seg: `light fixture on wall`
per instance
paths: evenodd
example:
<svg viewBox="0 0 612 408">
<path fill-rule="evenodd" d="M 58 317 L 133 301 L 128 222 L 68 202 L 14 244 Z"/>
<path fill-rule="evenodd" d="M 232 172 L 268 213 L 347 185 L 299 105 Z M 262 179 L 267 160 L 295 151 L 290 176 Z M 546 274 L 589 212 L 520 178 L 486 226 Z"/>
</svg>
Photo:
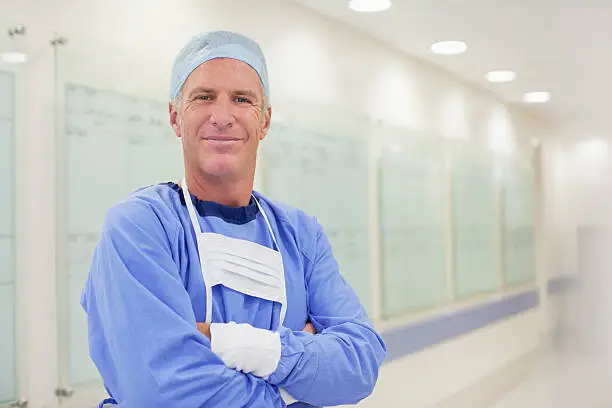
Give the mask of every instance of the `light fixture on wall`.
<svg viewBox="0 0 612 408">
<path fill-rule="evenodd" d="M 514 71 L 506 70 L 497 70 L 488 72 L 485 76 L 488 81 L 493 83 L 497 83 L 510 82 L 516 79 L 516 74 Z"/>
<path fill-rule="evenodd" d="M 20 64 L 24 63 L 28 61 L 28 55 L 22 51 L 23 47 L 19 45 L 19 37 L 25 36 L 26 31 L 25 26 L 21 25 L 17 25 L 16 27 L 9 29 L 8 33 L 10 40 L 11 48 L 7 51 L 0 53 L 0 59 L 4 62 L 8 64 Z"/>
<path fill-rule="evenodd" d="M 463 53 L 467 51 L 467 46 L 465 42 L 459 41 L 441 41 L 435 43 L 431 45 L 430 49 L 434 54 L 443 55 L 457 55 Z"/>
<path fill-rule="evenodd" d="M 585 160 L 603 160 L 607 159 L 610 151 L 610 144 L 606 139 L 602 138 L 593 138 L 582 141 L 578 143 L 579 153 Z"/>
<path fill-rule="evenodd" d="M 523 97 L 523 101 L 527 103 L 545 103 L 550 101 L 550 93 L 541 91 L 536 91 L 538 92 L 529 92 L 524 94 Z"/>
<path fill-rule="evenodd" d="M 349 0 L 349 8 L 354 11 L 361 12 L 379 12 L 384 11 L 390 8 L 392 4 L 390 0 Z"/>
</svg>

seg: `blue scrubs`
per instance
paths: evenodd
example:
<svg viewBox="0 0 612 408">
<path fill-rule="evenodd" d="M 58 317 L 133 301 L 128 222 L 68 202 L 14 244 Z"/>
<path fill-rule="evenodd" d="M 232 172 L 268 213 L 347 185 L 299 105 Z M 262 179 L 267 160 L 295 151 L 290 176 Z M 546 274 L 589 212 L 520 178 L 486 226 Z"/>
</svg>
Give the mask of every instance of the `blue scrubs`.
<svg viewBox="0 0 612 408">
<path fill-rule="evenodd" d="M 228 368 L 218 356 L 211 351 L 209 340 L 197 330 L 196 322 L 205 322 L 205 290 L 194 233 L 179 185 L 166 183 L 139 190 L 108 211 L 81 300 L 88 317 L 90 354 L 100 373 L 109 392 L 121 407 L 285 407 L 277 387 L 283 388 L 300 402 L 291 407 L 324 406 L 356 403 L 371 393 L 386 353 L 386 346 L 374 329 L 355 293 L 341 276 L 326 235 L 315 219 L 296 209 L 270 200 L 258 193 L 254 193 L 269 218 L 280 247 L 286 277 L 287 311 L 284 323 L 279 329 L 281 336 L 281 358 L 276 371 L 266 380 Z M 254 200 L 248 206 L 236 208 L 199 200 L 192 196 L 202 230 L 251 241 L 274 248 L 272 238 Z M 270 330 L 278 327 L 280 304 L 246 295 L 220 285 L 213 287 L 213 322 L 226 323 L 232 321 Z M 301 332 L 309 318 L 319 334 L 314 336 Z"/>
</svg>

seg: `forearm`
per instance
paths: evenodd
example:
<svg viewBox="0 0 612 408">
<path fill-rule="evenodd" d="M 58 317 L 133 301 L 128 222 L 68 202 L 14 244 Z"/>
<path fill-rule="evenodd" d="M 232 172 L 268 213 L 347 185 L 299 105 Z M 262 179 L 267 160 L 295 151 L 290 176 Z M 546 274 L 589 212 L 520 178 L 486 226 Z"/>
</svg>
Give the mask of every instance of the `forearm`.
<svg viewBox="0 0 612 408">
<path fill-rule="evenodd" d="M 230 369 L 212 352 L 206 339 L 196 331 L 192 332 L 186 324 L 174 324 L 172 328 L 158 325 L 151 331 L 144 327 L 132 332 L 120 332 L 106 322 L 109 332 L 114 334 L 108 348 L 109 354 L 105 357 L 94 355 L 96 361 L 104 362 L 101 366 L 105 379 L 115 378 L 109 382 L 113 385 L 113 394 L 122 406 L 145 407 L 149 408 L 174 406 L 203 407 L 243 407 L 280 408 L 284 406 L 277 388 L 260 378 Z M 99 350 L 94 347 L 94 354 Z"/>
<path fill-rule="evenodd" d="M 121 377 L 122 386 L 126 387 L 118 398 L 121 406 L 128 406 L 154 408 L 164 408 L 174 406 L 199 407 L 229 407 L 234 406 L 256 408 L 282 408 L 284 405 L 277 390 L 263 380 L 250 375 L 236 372 L 227 368 L 220 370 L 215 369 L 210 370 L 203 366 L 198 373 L 189 373 L 187 367 L 183 366 L 179 368 L 176 378 L 165 378 L 161 381 L 157 378 L 152 378 L 145 372 L 127 369 Z"/>
<path fill-rule="evenodd" d="M 210 340 L 213 352 L 217 353 L 228 367 L 240 371 L 244 371 L 259 377 L 267 378 L 277 368 L 281 353 L 280 334 L 265 330 L 257 329 L 247 324 L 237 325 L 233 323 L 227 324 L 217 324 L 197 323 L 198 330 Z M 297 400 L 280 387 L 279 387 L 280 396 L 287 405 L 291 404 Z M 305 333 L 316 334 L 316 330 L 310 322 L 301 331 Z M 274 350 L 271 356 L 270 349 Z M 213 340 L 213 331 L 215 335 Z"/>
<path fill-rule="evenodd" d="M 327 405 L 354 404 L 371 394 L 377 380 L 379 368 L 385 356 L 385 347 L 377 334 L 368 327 L 355 323 L 347 323 L 315 335 L 296 332 L 286 329 L 281 330 L 281 357 L 277 370 L 267 379 L 271 383 L 282 388 L 298 400 L 315 405 Z"/>
<path fill-rule="evenodd" d="M 284 391 L 297 400 L 315 405 L 355 404 L 370 394 L 376 382 L 379 368 L 385 355 L 385 347 L 376 332 L 367 325 L 357 322 L 346 322 L 323 330 L 321 334 L 313 335 L 314 329 L 310 324 L 301 332 L 294 332 L 284 327 L 277 333 L 255 328 L 247 324 L 216 324 L 212 333 L 212 350 L 219 355 L 228 367 L 253 374 L 266 380 Z"/>
</svg>

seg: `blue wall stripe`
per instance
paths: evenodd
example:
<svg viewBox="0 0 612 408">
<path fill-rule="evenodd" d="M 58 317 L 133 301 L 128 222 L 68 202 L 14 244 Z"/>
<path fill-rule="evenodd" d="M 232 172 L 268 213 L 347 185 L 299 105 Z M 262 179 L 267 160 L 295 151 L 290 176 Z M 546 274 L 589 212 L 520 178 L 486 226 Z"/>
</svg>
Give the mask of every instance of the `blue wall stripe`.
<svg viewBox="0 0 612 408">
<path fill-rule="evenodd" d="M 444 314 L 430 319 L 405 326 L 385 331 L 382 336 L 388 348 L 386 363 L 407 355 L 418 352 L 431 346 L 444 342 L 533 308 L 539 304 L 539 296 L 536 289 L 519 294 L 510 296 L 501 300 L 490 302 L 457 312 Z"/>
<path fill-rule="evenodd" d="M 439 315 L 432 318 L 389 330 L 381 334 L 388 347 L 387 363 L 394 360 L 444 342 L 486 326 L 503 320 L 538 306 L 540 297 L 535 289 L 499 300 L 489 302 L 461 311 Z M 547 285 L 548 294 L 557 294 L 576 287 L 580 284 L 577 275 L 569 275 L 551 278 Z"/>
</svg>

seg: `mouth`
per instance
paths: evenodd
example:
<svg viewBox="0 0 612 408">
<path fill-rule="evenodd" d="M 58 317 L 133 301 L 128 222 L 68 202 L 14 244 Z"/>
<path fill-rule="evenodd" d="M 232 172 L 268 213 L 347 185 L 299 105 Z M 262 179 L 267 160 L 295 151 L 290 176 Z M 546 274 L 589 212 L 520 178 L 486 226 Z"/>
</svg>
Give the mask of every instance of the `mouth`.
<svg viewBox="0 0 612 408">
<path fill-rule="evenodd" d="M 203 140 L 211 142 L 219 143 L 222 142 L 238 142 L 242 140 L 240 138 L 225 136 L 206 136 L 208 137 L 203 137 Z"/>
<path fill-rule="evenodd" d="M 213 136 L 204 136 L 202 139 L 206 142 L 217 144 L 225 144 L 241 142 L 243 140 L 239 138 L 234 136 L 220 135 L 215 135 Z"/>
<path fill-rule="evenodd" d="M 243 142 L 243 140 L 239 138 L 222 135 L 223 136 L 206 136 L 201 139 L 204 144 L 215 151 L 220 152 L 226 152 L 233 151 L 240 146 Z"/>
</svg>

